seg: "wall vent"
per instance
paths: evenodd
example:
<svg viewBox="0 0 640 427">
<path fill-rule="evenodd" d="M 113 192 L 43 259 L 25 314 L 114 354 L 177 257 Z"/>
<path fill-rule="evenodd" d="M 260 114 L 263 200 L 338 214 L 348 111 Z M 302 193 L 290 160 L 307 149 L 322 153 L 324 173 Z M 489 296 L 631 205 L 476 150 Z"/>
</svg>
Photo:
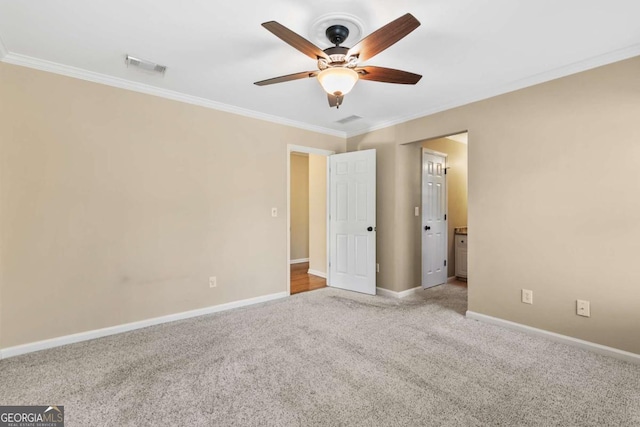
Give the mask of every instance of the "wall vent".
<svg viewBox="0 0 640 427">
<path fill-rule="evenodd" d="M 356 115 L 353 115 L 346 117 L 337 121 L 336 122 L 336 123 L 345 124 L 358 120 L 362 119 L 362 117 Z"/>
<path fill-rule="evenodd" d="M 150 61 L 138 58 L 126 54 L 126 62 L 127 66 L 135 67 L 148 72 L 155 73 L 164 74 L 167 67 Z"/>
</svg>

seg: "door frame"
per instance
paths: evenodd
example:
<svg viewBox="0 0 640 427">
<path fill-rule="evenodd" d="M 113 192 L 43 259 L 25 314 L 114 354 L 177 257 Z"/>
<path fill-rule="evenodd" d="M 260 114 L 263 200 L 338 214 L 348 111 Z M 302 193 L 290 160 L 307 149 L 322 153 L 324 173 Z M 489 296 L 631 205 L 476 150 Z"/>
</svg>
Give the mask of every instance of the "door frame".
<svg viewBox="0 0 640 427">
<path fill-rule="evenodd" d="M 286 192 L 287 196 L 286 219 L 286 248 L 286 263 L 287 295 L 291 295 L 291 276 L 290 266 L 291 238 L 291 182 L 291 153 L 301 153 L 321 155 L 327 157 L 327 162 L 326 203 L 325 222 L 326 220 L 326 263 L 325 267 L 326 273 L 326 282 L 328 286 L 330 282 L 330 274 L 328 266 L 329 260 L 329 202 L 330 198 L 329 175 L 329 161 L 328 157 L 337 153 L 333 151 L 292 144 L 288 144 L 286 155 Z"/>
<path fill-rule="evenodd" d="M 421 216 L 420 220 L 421 224 L 420 228 L 421 246 L 421 286 L 424 290 L 424 253 L 425 249 L 424 244 L 423 221 L 425 209 L 424 202 L 424 176 L 425 172 L 424 163 L 424 153 L 426 153 L 444 158 L 445 164 L 444 185 L 445 213 L 446 217 L 444 231 L 444 251 L 447 270 L 445 268 L 445 280 L 442 284 L 446 284 L 448 280 L 448 268 L 449 262 L 448 255 L 448 230 L 449 226 L 448 203 L 448 177 L 446 172 L 448 168 L 448 154 L 422 147 L 421 148 Z"/>
</svg>

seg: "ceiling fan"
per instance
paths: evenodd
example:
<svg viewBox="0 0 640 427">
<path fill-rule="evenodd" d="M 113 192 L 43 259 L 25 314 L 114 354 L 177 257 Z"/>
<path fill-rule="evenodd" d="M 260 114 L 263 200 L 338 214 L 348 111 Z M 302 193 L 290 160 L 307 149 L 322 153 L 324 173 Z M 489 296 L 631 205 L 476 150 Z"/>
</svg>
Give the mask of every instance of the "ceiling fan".
<svg viewBox="0 0 640 427">
<path fill-rule="evenodd" d="M 359 65 L 359 63 L 365 61 L 386 49 L 406 36 L 418 27 L 421 23 L 412 15 L 408 13 L 387 24 L 363 39 L 351 48 L 340 46 L 349 36 L 349 29 L 342 25 L 332 25 L 326 29 L 326 36 L 334 46 L 323 50 L 299 35 L 275 21 L 266 22 L 261 25 L 287 43 L 313 59 L 317 61 L 318 70 L 301 72 L 277 77 L 253 83 L 262 86 L 305 78 L 317 77 L 323 88 L 327 93 L 330 107 L 338 108 L 343 102 L 344 97 L 353 87 L 359 79 L 389 83 L 404 84 L 416 84 L 423 76 L 405 71 L 381 67 Z"/>
</svg>

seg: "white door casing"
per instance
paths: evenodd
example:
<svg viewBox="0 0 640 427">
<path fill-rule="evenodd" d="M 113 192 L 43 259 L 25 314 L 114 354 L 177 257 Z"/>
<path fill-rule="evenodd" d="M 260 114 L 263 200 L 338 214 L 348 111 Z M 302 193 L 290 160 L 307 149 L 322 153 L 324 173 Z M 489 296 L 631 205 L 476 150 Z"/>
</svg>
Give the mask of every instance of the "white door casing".
<svg viewBox="0 0 640 427">
<path fill-rule="evenodd" d="M 426 288 L 445 283 L 447 279 L 447 219 L 446 160 L 447 155 L 423 148 L 422 165 L 422 287 Z"/>
<path fill-rule="evenodd" d="M 330 167 L 329 225 L 330 231 L 329 286 L 374 295 L 376 294 L 376 150 L 372 149 L 333 155 L 329 157 Z"/>
</svg>

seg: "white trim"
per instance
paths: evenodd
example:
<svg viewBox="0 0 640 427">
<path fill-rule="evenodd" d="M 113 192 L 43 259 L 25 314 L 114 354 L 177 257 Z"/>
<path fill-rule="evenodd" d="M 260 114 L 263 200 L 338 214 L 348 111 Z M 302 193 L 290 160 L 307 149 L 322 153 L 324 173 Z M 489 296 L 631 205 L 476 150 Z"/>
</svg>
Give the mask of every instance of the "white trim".
<svg viewBox="0 0 640 427">
<path fill-rule="evenodd" d="M 378 287 L 376 287 L 376 289 L 377 295 L 378 295 L 395 298 L 399 298 L 399 293 L 394 291 L 389 290 L 384 288 Z"/>
<path fill-rule="evenodd" d="M 223 304 L 163 316 L 125 324 L 94 330 L 79 333 L 2 349 L 0 349 L 0 359 L 3 359 L 24 354 L 65 345 L 94 339 L 130 331 L 156 325 L 200 316 L 252 305 L 287 297 L 289 293 L 283 292 L 279 292 L 258 297 L 241 300 Z"/>
<path fill-rule="evenodd" d="M 8 52 L 1 61 L 8 63 L 49 72 L 92 82 L 160 97 L 203 107 L 279 124 L 307 130 L 318 133 L 345 138 L 346 132 L 301 122 L 243 108 L 230 105 L 199 97 L 124 79 L 36 58 L 14 53 Z"/>
<path fill-rule="evenodd" d="M 325 272 L 317 271 L 319 270 L 308 269 L 308 272 L 306 273 L 326 279 L 327 276 Z"/>
<path fill-rule="evenodd" d="M 493 88 L 469 94 L 458 99 L 411 115 L 404 116 L 369 127 L 347 132 L 346 137 L 349 138 L 396 125 L 444 111 L 514 91 L 595 68 L 634 57 L 640 55 L 640 44 L 636 44 L 616 50 L 584 60 L 569 64 L 525 78 L 499 85 Z"/>
<path fill-rule="evenodd" d="M 489 98 L 535 85 L 640 55 L 640 44 L 636 44 L 538 74 L 500 85 L 490 89 L 469 94 L 458 99 L 420 112 L 404 116 L 372 126 L 349 132 L 304 123 L 268 114 L 229 105 L 190 95 L 151 86 L 70 66 L 10 52 L 0 42 L 0 61 L 50 72 L 89 81 L 157 96 L 204 107 L 233 113 L 249 117 L 338 137 L 349 138 L 396 125 Z"/>
<path fill-rule="evenodd" d="M 404 291 L 398 292 L 379 287 L 376 288 L 377 292 L 377 294 L 384 296 L 386 296 L 396 298 L 403 298 L 407 296 L 411 295 L 422 289 L 421 285 L 416 287 L 412 288 Z"/>
<path fill-rule="evenodd" d="M 1 36 L 0 38 L 0 60 L 3 60 L 9 53 L 8 49 L 6 47 L 3 42 Z"/>
<path fill-rule="evenodd" d="M 290 260 L 290 264 L 297 264 L 302 263 L 309 262 L 309 258 L 303 258 L 299 259 L 296 259 Z"/>
<path fill-rule="evenodd" d="M 504 327 L 529 334 L 544 337 L 559 342 L 598 353 L 599 354 L 636 364 L 640 364 L 640 355 L 622 350 L 587 341 L 556 333 L 513 322 L 478 313 L 471 311 L 466 311 L 467 318 L 479 321 Z"/>
<path fill-rule="evenodd" d="M 330 266 L 331 254 L 330 240 L 331 234 L 330 207 L 331 209 L 331 160 L 330 156 L 327 156 L 326 161 L 326 198 L 325 202 L 326 212 L 326 252 L 325 270 L 326 272 L 326 286 L 331 288 L 331 270 Z"/>
</svg>

